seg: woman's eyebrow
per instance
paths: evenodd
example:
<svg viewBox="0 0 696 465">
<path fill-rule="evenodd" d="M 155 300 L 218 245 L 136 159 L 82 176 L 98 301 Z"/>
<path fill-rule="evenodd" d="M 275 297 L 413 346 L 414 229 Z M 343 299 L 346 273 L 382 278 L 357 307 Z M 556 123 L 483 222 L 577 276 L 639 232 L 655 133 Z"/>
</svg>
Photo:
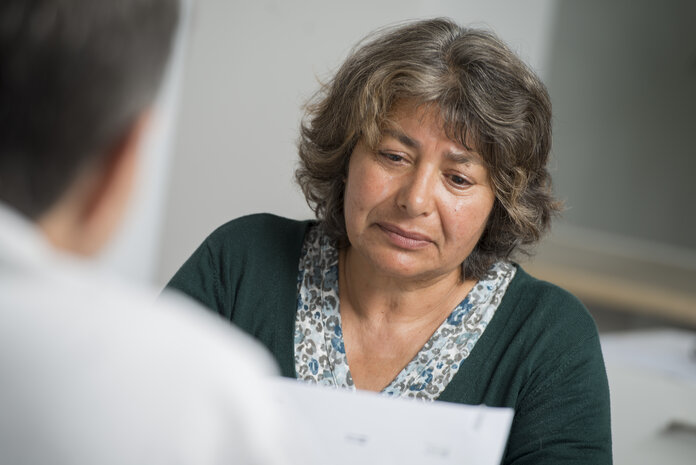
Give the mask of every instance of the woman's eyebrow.
<svg viewBox="0 0 696 465">
<path fill-rule="evenodd" d="M 411 148 L 418 149 L 422 148 L 420 142 L 410 137 L 401 131 L 394 128 L 386 128 L 383 133 L 396 139 L 403 144 Z"/>
<path fill-rule="evenodd" d="M 450 151 L 445 154 L 446 158 L 458 164 L 482 164 L 482 159 L 477 153 L 473 152 L 468 152 Z"/>
<path fill-rule="evenodd" d="M 481 157 L 475 152 L 467 151 L 463 152 L 459 151 L 449 151 L 444 155 L 447 159 L 458 164 L 481 164 L 482 162 Z M 410 137 L 403 132 L 395 128 L 385 128 L 382 133 L 396 139 L 401 143 L 410 148 L 419 149 L 421 148 L 421 142 Z"/>
</svg>

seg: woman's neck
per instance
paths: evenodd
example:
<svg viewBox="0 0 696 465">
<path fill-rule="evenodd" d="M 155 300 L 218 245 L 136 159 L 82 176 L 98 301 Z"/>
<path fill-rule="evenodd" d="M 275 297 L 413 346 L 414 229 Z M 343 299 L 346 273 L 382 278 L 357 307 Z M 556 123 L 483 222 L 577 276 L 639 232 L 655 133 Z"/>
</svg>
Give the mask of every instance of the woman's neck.
<svg viewBox="0 0 696 465">
<path fill-rule="evenodd" d="M 365 321 L 388 324 L 419 325 L 429 321 L 441 322 L 465 297 L 475 284 L 475 281 L 461 281 L 461 271 L 456 270 L 446 275 L 435 276 L 424 279 L 406 279 L 386 274 L 371 266 L 369 262 L 349 247 L 340 251 L 339 258 L 339 290 L 342 309 L 349 309 L 352 317 Z"/>
<path fill-rule="evenodd" d="M 474 282 L 462 282 L 460 273 L 455 272 L 430 279 L 410 280 L 400 276 L 391 276 L 372 267 L 370 262 L 349 248 L 339 251 L 339 291 L 341 320 L 346 357 L 355 386 L 359 389 L 382 391 L 413 358 L 452 311 L 473 287 Z"/>
</svg>

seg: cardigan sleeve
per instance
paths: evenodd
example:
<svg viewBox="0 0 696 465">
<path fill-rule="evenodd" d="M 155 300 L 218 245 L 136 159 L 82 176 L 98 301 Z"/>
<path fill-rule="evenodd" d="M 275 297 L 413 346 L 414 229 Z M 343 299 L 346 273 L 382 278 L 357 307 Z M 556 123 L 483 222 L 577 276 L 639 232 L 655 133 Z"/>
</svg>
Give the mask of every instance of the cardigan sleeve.
<svg viewBox="0 0 696 465">
<path fill-rule="evenodd" d="M 297 261 L 292 262 L 293 250 L 299 248 L 295 243 L 302 238 L 304 229 L 301 223 L 266 214 L 255 214 L 233 220 L 221 226 L 210 234 L 167 284 L 167 288 L 177 290 L 186 294 L 229 321 L 233 321 L 237 317 L 248 318 L 247 313 L 257 312 L 259 298 L 269 302 L 271 296 L 283 273 L 293 287 L 296 280 Z M 244 311 L 242 315 L 237 315 L 240 305 Z"/>
<path fill-rule="evenodd" d="M 553 362 L 554 367 L 546 367 L 537 375 L 543 378 L 539 384 L 523 394 L 515 415 L 505 463 L 517 465 L 531 465 L 582 464 L 603 465 L 612 463 L 608 384 L 597 336 L 584 341 L 582 346 L 572 349 Z"/>
<path fill-rule="evenodd" d="M 268 295 L 268 281 L 274 274 L 274 270 L 281 267 L 282 259 L 287 253 L 275 250 L 274 246 L 279 243 L 279 234 L 282 234 L 282 226 L 287 226 L 288 221 L 268 214 L 255 214 L 233 220 L 221 226 L 211 233 L 191 256 L 179 269 L 167 285 L 167 289 L 174 289 L 188 295 L 228 321 L 234 321 L 238 309 L 240 296 L 243 302 L 250 295 L 256 298 Z M 243 308 L 247 313 L 253 310 L 248 308 Z"/>
<path fill-rule="evenodd" d="M 206 308 L 216 313 L 223 313 L 221 302 L 225 300 L 221 292 L 225 290 L 220 284 L 219 271 L 219 255 L 212 252 L 210 242 L 206 239 L 179 269 L 169 282 L 166 287 L 183 293 L 200 303 Z"/>
<path fill-rule="evenodd" d="M 299 260 L 306 231 L 314 221 L 298 221 L 269 214 L 254 214 L 233 220 L 216 229 L 181 267 L 168 284 L 168 288 L 183 292 L 226 320 L 237 326 L 266 346 L 275 357 L 284 376 L 294 377 L 294 354 L 293 350 L 295 313 L 297 305 L 297 284 Z"/>
<path fill-rule="evenodd" d="M 566 465 L 575 464 L 607 465 L 612 463 L 609 388 L 597 330 L 593 320 L 579 301 L 570 295 L 556 291 L 551 294 L 557 297 L 545 301 L 543 306 L 554 311 L 541 312 L 543 316 L 539 319 L 535 336 L 522 356 L 528 363 L 523 363 L 526 381 L 520 390 L 504 464 L 517 465 Z"/>
</svg>

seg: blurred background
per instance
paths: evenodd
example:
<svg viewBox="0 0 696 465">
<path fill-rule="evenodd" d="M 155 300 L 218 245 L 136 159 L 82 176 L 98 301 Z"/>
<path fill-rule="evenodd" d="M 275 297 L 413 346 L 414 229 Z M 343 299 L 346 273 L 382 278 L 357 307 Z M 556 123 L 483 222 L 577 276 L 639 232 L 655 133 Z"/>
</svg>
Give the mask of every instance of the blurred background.
<svg viewBox="0 0 696 465">
<path fill-rule="evenodd" d="M 549 88 L 554 108 L 554 144 L 551 167 L 556 191 L 568 207 L 534 257 L 522 260 L 523 266 L 537 276 L 565 287 L 580 297 L 594 315 L 601 332 L 612 392 L 616 464 L 693 464 L 696 456 L 696 251 L 696 145 L 692 142 L 696 124 L 696 4 L 691 0 L 648 1 L 494 0 L 448 0 L 258 1 L 203 0 L 188 3 L 188 15 L 160 102 L 156 129 L 144 148 L 143 170 L 131 215 L 101 263 L 126 276 L 161 287 L 209 233 L 228 220 L 248 213 L 269 212 L 300 219 L 313 216 L 292 178 L 296 164 L 296 143 L 303 104 L 343 60 L 352 46 L 373 29 L 407 19 L 447 15 L 462 24 L 493 29 L 540 75 Z"/>
</svg>

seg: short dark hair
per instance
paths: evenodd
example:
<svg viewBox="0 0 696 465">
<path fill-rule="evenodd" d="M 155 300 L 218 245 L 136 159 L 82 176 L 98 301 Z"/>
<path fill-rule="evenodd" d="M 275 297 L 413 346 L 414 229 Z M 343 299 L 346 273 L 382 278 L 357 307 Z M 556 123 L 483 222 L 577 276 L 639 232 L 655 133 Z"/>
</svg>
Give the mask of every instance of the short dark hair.
<svg viewBox="0 0 696 465">
<path fill-rule="evenodd" d="M 515 250 L 528 251 L 527 247 L 537 242 L 549 227 L 551 218 L 561 206 L 552 196 L 550 176 L 546 168 L 551 144 L 551 104 L 547 90 L 538 77 L 493 33 L 483 30 L 460 27 L 449 19 L 439 18 L 407 23 L 377 31 L 354 49 L 332 79 L 322 87 L 307 107 L 299 142 L 300 164 L 295 176 L 309 204 L 332 238 L 341 246 L 348 245 L 343 206 L 344 187 L 349 158 L 357 142 L 362 139 L 371 147 L 376 147 L 396 102 L 407 100 L 438 107 L 448 135 L 463 146 L 472 146 L 481 155 L 488 170 L 496 198 L 486 229 L 471 254 L 463 263 L 464 277 L 481 279 L 495 261 L 509 258 Z"/>
<path fill-rule="evenodd" d="M 179 0 L 1 0 L 0 5 L 0 199 L 34 220 L 51 207 L 71 184 L 81 169 L 102 155 L 125 134 L 137 117 L 154 99 L 168 58 L 179 16 Z"/>
</svg>

